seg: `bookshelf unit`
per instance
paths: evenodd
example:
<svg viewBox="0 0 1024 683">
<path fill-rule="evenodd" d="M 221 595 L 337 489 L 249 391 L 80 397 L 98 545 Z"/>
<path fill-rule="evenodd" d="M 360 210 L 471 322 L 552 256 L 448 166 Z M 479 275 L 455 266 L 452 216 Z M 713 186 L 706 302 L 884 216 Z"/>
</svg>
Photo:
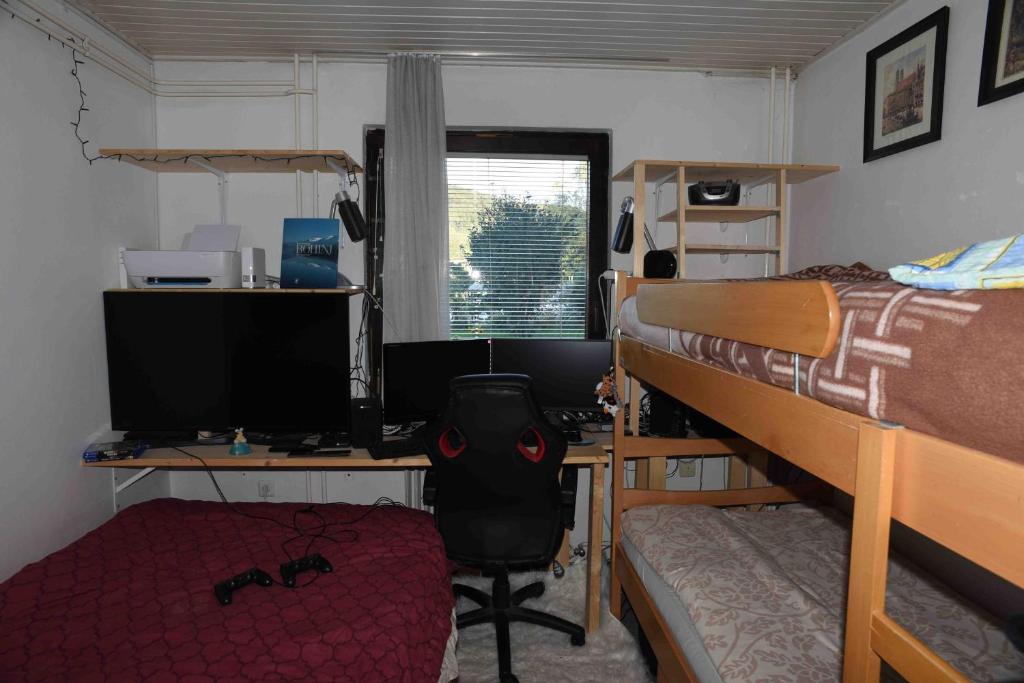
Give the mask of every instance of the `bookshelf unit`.
<svg viewBox="0 0 1024 683">
<path fill-rule="evenodd" d="M 788 225 L 787 186 L 839 171 L 839 166 L 800 164 L 764 164 L 735 162 L 709 162 L 643 159 L 634 161 L 612 177 L 615 182 L 633 182 L 635 235 L 639 236 L 645 215 L 649 184 L 659 186 L 674 185 L 677 208 L 657 216 L 657 222 L 675 222 L 677 241 L 669 250 L 678 254 L 678 278 L 685 278 L 685 257 L 686 253 L 757 254 L 774 255 L 775 273 L 780 274 L 786 271 L 786 241 Z M 764 185 L 774 186 L 772 206 L 741 205 L 733 206 L 692 206 L 688 204 L 687 185 L 701 181 L 716 182 L 732 179 L 739 182 L 745 191 Z M 775 229 L 770 231 L 774 238 L 765 244 L 704 244 L 688 242 L 686 238 L 686 223 L 747 223 L 764 219 L 773 220 Z M 634 237 L 634 274 L 642 274 L 645 243 L 642 238 Z"/>
</svg>

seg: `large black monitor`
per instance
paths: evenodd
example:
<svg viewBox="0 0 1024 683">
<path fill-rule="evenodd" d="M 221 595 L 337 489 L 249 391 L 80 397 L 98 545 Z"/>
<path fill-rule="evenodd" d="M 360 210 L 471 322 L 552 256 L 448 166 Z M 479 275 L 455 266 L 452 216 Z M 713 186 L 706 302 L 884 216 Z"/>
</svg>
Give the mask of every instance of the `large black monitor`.
<svg viewBox="0 0 1024 683">
<path fill-rule="evenodd" d="M 489 339 L 474 340 L 403 343 L 385 344 L 383 352 L 383 401 L 384 423 L 393 424 L 432 419 L 442 413 L 448 401 L 450 380 L 461 375 L 489 373 L 490 357 Z"/>
<path fill-rule="evenodd" d="M 121 292 L 104 294 L 111 415 L 113 429 L 136 431 L 217 431 L 240 427 L 259 432 L 345 432 L 349 427 L 350 380 L 348 318 L 348 298 L 344 295 L 289 292 Z"/>
<path fill-rule="evenodd" d="M 544 410 L 594 411 L 599 410 L 594 392 L 603 375 L 608 372 L 612 358 L 610 340 L 557 340 L 493 339 L 492 344 L 492 373 L 517 373 L 532 376 L 534 396 Z"/>
</svg>

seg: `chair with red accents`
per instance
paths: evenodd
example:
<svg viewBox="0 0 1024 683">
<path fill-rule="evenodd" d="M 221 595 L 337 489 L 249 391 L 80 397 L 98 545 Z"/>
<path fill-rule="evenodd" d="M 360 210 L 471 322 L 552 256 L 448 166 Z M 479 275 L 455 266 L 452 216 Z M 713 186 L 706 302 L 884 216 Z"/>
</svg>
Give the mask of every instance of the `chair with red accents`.
<svg viewBox="0 0 1024 683">
<path fill-rule="evenodd" d="M 441 418 L 427 426 L 424 433 L 426 450 L 433 466 L 432 501 L 437 527 L 445 543 L 448 557 L 461 565 L 478 568 L 495 580 L 491 594 L 455 583 L 455 594 L 473 600 L 481 607 L 457 616 L 458 629 L 484 623 L 495 624 L 501 683 L 517 681 L 511 670 L 509 622 L 525 622 L 567 633 L 573 646 L 586 642 L 583 628 L 564 619 L 520 605 L 527 599 L 542 596 L 545 584 L 537 582 L 511 592 L 508 572 L 548 567 L 556 555 L 566 529 L 573 527 L 576 487 L 575 468 L 565 467 L 560 483 L 559 475 L 568 444 L 561 430 L 546 420 L 530 391 L 531 380 L 528 376 L 491 374 L 459 377 L 451 380 L 449 402 Z"/>
</svg>

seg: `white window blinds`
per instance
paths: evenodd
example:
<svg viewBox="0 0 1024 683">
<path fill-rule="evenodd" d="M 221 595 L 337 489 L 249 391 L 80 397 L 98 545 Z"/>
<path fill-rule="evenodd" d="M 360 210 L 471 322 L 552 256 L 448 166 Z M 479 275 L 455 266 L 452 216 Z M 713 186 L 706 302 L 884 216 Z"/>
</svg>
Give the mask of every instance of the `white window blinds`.
<svg viewBox="0 0 1024 683">
<path fill-rule="evenodd" d="M 447 158 L 449 226 L 449 294 L 452 338 L 492 337 L 511 338 L 586 338 L 587 241 L 589 218 L 589 161 L 577 159 L 525 156 L 452 156 Z"/>
</svg>

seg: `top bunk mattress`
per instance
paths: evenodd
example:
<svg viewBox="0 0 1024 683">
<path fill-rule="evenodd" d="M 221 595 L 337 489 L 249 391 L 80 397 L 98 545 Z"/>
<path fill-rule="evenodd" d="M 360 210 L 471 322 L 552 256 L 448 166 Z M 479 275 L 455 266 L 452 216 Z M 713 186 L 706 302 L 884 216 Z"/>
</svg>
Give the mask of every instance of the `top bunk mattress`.
<svg viewBox="0 0 1024 683">
<path fill-rule="evenodd" d="M 827 358 L 799 357 L 799 393 L 849 412 L 901 424 L 908 428 L 1024 463 L 1024 364 L 1020 360 L 1024 329 L 1024 291 L 922 290 L 895 283 L 876 271 L 834 266 L 809 269 L 783 279 L 819 279 L 831 281 L 840 304 L 841 324 L 837 346 Z M 624 300 L 618 321 L 622 333 L 656 347 L 743 376 L 790 389 L 794 388 L 794 356 L 790 353 L 726 339 L 642 323 L 638 316 L 635 297 Z"/>
</svg>

